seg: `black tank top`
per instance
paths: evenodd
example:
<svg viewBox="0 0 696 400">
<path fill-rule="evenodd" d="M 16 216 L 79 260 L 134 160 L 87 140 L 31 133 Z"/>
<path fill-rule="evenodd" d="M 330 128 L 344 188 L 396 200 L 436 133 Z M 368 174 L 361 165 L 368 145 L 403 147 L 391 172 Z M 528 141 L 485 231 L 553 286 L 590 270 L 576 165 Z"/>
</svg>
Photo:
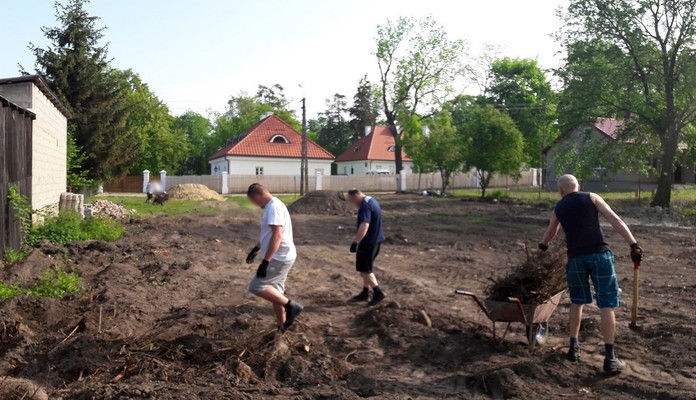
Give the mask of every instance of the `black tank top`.
<svg viewBox="0 0 696 400">
<path fill-rule="evenodd" d="M 602 230 L 599 223 L 599 213 L 591 197 L 590 193 L 582 192 L 576 192 L 564 196 L 557 204 L 555 208 L 555 213 L 561 224 L 566 236 L 569 257 L 574 257 L 596 253 L 602 253 L 610 250 L 606 241 Z"/>
</svg>

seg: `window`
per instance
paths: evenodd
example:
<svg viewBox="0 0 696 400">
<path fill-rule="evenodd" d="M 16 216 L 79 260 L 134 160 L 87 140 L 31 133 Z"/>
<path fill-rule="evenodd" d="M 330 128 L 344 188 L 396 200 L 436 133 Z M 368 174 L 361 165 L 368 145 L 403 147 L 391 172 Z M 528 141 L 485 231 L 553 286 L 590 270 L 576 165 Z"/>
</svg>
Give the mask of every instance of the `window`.
<svg viewBox="0 0 696 400">
<path fill-rule="evenodd" d="M 279 134 L 275 134 L 270 140 L 270 143 L 281 143 L 288 144 L 290 143 L 288 139 L 283 135 Z"/>
<path fill-rule="evenodd" d="M 353 150 L 354 153 L 357 153 L 358 152 L 360 148 L 356 146 Z"/>
<path fill-rule="evenodd" d="M 396 149 L 395 146 L 389 146 L 388 149 L 389 152 L 395 153 Z"/>
<path fill-rule="evenodd" d="M 263 176 L 264 174 L 264 167 L 257 167 L 256 166 L 255 171 L 256 176 Z"/>
<path fill-rule="evenodd" d="M 367 168 L 368 167 L 368 163 L 366 161 L 365 163 L 365 167 Z"/>
<path fill-rule="evenodd" d="M 355 168 L 351 167 L 351 175 L 355 174 L 354 173 L 354 169 Z"/>
</svg>

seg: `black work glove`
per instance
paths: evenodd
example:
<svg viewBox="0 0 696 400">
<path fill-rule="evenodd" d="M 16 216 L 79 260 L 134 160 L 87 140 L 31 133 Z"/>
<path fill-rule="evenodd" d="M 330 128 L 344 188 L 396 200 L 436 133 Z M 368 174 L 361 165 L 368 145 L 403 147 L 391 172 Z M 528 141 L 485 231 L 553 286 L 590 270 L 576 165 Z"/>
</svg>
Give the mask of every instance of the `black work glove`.
<svg viewBox="0 0 696 400">
<path fill-rule="evenodd" d="M 259 266 L 257 270 L 256 277 L 259 278 L 265 278 L 267 275 L 267 268 L 270 262 L 264 259 Z"/>
<path fill-rule="evenodd" d="M 246 263 L 248 264 L 252 264 L 253 263 L 256 256 L 260 249 L 258 246 L 255 246 L 248 254 L 246 259 Z"/>
<path fill-rule="evenodd" d="M 631 260 L 635 263 L 640 264 L 643 258 L 643 250 L 638 243 L 634 243 L 630 245 L 631 251 Z"/>
<path fill-rule="evenodd" d="M 352 243 L 350 247 L 350 252 L 352 253 L 356 253 L 358 248 L 358 242 L 352 242 Z"/>
<path fill-rule="evenodd" d="M 541 251 L 545 252 L 547 251 L 549 247 L 548 244 L 542 243 L 538 243 L 538 247 Z"/>
</svg>

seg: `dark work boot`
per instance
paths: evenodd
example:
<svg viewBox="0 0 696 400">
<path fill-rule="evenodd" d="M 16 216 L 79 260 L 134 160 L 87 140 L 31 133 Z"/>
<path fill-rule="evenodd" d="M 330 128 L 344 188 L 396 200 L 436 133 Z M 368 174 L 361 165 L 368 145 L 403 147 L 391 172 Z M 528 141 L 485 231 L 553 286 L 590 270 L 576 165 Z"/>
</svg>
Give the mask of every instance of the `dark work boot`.
<svg viewBox="0 0 696 400">
<path fill-rule="evenodd" d="M 579 347 L 570 347 L 566 355 L 567 360 L 572 362 L 576 362 L 580 360 L 580 351 Z"/>
<path fill-rule="evenodd" d="M 359 294 L 355 296 L 348 300 L 349 302 L 354 303 L 363 302 L 367 302 L 369 299 L 369 289 L 367 288 L 363 288 L 363 291 Z"/>
<path fill-rule="evenodd" d="M 373 288 L 373 295 L 372 299 L 368 304 L 369 306 L 373 306 L 378 304 L 383 300 L 386 298 L 386 294 L 377 286 Z"/>
<path fill-rule="evenodd" d="M 287 330 L 293 323 L 297 317 L 301 314 L 303 310 L 303 306 L 301 304 L 291 301 L 290 301 L 284 306 L 286 314 L 286 320 L 284 324 L 284 330 Z"/>
</svg>

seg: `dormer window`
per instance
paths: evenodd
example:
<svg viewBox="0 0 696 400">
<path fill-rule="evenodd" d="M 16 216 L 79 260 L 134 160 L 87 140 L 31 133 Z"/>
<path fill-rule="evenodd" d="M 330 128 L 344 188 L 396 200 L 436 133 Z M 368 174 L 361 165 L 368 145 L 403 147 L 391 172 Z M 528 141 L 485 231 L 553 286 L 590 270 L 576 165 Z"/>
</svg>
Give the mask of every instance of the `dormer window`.
<svg viewBox="0 0 696 400">
<path fill-rule="evenodd" d="M 389 146 L 388 148 L 388 152 L 390 152 L 395 153 L 396 151 L 396 147 L 394 146 Z"/>
<path fill-rule="evenodd" d="M 283 135 L 280 134 L 276 134 L 278 135 L 274 135 L 270 140 L 270 143 L 283 143 L 288 144 L 290 143 L 288 139 Z"/>
<path fill-rule="evenodd" d="M 357 153 L 360 149 L 359 147 L 355 147 L 353 150 L 354 153 Z"/>
</svg>

